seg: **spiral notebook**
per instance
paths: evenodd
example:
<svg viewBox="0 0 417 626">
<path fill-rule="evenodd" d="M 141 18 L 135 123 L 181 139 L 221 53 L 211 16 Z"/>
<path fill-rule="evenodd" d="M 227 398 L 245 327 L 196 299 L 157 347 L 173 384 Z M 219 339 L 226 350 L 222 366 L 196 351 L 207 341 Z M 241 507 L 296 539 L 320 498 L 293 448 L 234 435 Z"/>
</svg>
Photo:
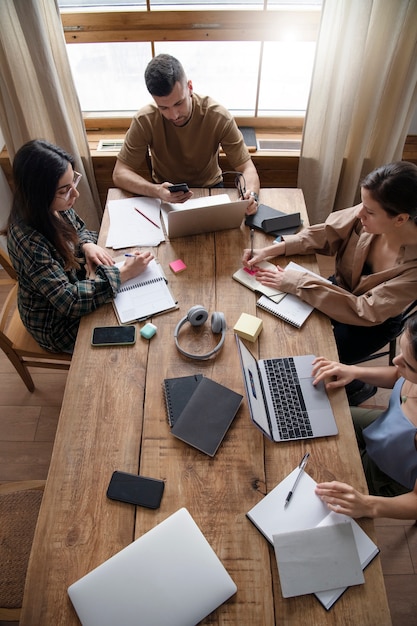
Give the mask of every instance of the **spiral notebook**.
<svg viewBox="0 0 417 626">
<path fill-rule="evenodd" d="M 172 427 L 182 412 L 203 377 L 202 373 L 193 375 L 164 379 L 163 384 L 163 389 L 165 398 L 168 423 Z"/>
<path fill-rule="evenodd" d="M 277 302 L 273 301 L 270 297 L 261 296 L 257 302 L 257 306 L 298 328 L 302 326 L 314 309 L 313 306 L 303 301 L 297 296 L 288 293 Z M 332 283 L 329 280 L 291 261 L 285 269 L 306 272 L 321 282 L 328 283 Z"/>
<path fill-rule="evenodd" d="M 154 259 L 152 259 L 142 274 L 133 279 L 129 280 L 122 284 L 113 302 L 116 314 L 120 323 L 125 324 L 146 319 L 154 315 L 170 311 L 179 308 L 168 286 L 168 283 L 159 263 Z M 124 262 L 116 263 L 117 268 L 121 266 Z"/>
<path fill-rule="evenodd" d="M 278 302 L 273 301 L 272 299 L 264 295 L 261 296 L 257 301 L 257 306 L 283 320 L 298 328 L 302 326 L 312 312 L 314 307 L 304 302 L 298 297 L 291 294 L 287 294 Z"/>
</svg>

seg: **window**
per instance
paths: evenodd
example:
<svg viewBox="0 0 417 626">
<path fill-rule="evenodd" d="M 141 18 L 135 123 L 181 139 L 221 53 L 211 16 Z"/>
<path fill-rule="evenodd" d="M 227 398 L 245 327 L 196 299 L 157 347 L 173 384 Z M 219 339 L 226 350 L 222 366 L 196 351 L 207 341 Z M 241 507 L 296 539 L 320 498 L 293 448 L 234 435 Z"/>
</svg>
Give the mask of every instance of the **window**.
<svg viewBox="0 0 417 626">
<path fill-rule="evenodd" d="M 286 0 L 232 0 L 228 2 L 182 0 L 178 2 L 163 0 L 144 0 L 137 2 L 110 0 L 59 0 L 69 57 L 83 113 L 101 117 L 131 117 L 132 113 L 151 100 L 144 83 L 144 71 L 153 54 L 164 52 L 174 55 L 181 61 L 197 93 L 208 94 L 223 104 L 237 117 L 252 118 L 304 116 L 308 98 L 322 0 Z"/>
</svg>

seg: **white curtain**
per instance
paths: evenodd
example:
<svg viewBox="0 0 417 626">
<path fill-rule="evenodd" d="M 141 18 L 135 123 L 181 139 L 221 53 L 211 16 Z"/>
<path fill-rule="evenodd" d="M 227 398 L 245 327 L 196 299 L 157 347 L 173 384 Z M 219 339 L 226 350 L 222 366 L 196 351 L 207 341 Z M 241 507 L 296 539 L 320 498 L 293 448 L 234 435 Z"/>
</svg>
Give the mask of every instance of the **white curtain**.
<svg viewBox="0 0 417 626">
<path fill-rule="evenodd" d="M 323 222 L 331 211 L 354 205 L 359 199 L 359 183 L 362 177 L 380 165 L 401 159 L 406 137 L 417 102 L 417 0 L 324 0 L 312 82 L 304 129 L 298 180 L 298 186 L 303 190 L 311 224 Z"/>
<path fill-rule="evenodd" d="M 81 111 L 70 69 L 58 6 L 55 0 L 0 0 L 0 125 L 11 160 L 20 146 L 29 140 L 39 138 L 45 139 L 62 147 L 75 157 L 76 168 L 84 175 L 79 186 L 80 195 L 75 208 L 90 229 L 98 230 L 102 213 L 94 172 Z"/>
</svg>

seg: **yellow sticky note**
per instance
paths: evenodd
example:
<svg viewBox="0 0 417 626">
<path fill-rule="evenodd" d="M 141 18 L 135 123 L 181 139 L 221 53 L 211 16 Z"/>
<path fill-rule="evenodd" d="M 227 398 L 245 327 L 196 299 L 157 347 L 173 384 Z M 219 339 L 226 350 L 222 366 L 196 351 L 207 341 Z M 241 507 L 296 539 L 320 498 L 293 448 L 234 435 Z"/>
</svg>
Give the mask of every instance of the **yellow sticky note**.
<svg viewBox="0 0 417 626">
<path fill-rule="evenodd" d="M 239 318 L 234 327 L 234 331 L 242 338 L 246 339 L 252 342 L 256 340 L 260 333 L 263 327 L 263 321 L 255 316 L 246 313 L 242 313 Z"/>
</svg>

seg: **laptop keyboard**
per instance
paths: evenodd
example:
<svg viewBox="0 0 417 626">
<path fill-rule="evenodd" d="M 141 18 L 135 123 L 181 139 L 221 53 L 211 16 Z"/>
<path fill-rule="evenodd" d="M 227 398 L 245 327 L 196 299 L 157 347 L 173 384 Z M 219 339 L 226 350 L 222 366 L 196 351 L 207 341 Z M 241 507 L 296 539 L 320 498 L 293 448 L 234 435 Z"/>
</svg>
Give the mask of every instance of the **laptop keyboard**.
<svg viewBox="0 0 417 626">
<path fill-rule="evenodd" d="M 281 439 L 285 440 L 290 439 L 308 437 L 312 437 L 313 433 L 302 394 L 300 385 L 293 358 L 289 357 L 280 359 L 264 359 L 265 369 L 271 392 L 272 400 L 274 406 L 276 422 Z"/>
</svg>

